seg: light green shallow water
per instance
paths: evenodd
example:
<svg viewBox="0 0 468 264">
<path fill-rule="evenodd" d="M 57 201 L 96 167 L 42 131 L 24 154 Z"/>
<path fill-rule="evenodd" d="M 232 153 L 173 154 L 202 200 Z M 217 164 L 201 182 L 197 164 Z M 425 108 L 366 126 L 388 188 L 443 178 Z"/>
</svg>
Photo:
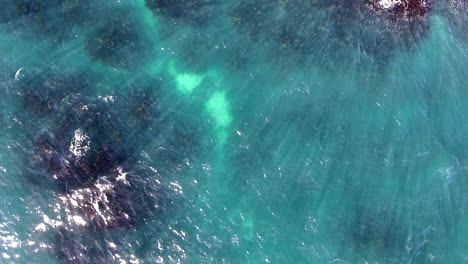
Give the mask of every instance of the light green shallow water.
<svg viewBox="0 0 468 264">
<path fill-rule="evenodd" d="M 158 170 L 175 200 L 165 214 L 153 216 L 136 229 L 119 228 L 97 233 L 95 247 L 106 243 L 109 254 L 94 263 L 118 263 L 125 260 L 129 263 L 416 263 L 468 263 L 468 185 L 467 160 L 468 138 L 466 77 L 468 73 L 467 42 L 453 34 L 446 16 L 435 14 L 430 17 L 430 31 L 413 52 L 400 49 L 382 66 L 337 60 L 333 69 L 321 66 L 313 56 L 301 55 L 304 61 L 295 63 L 295 58 L 259 41 L 254 44 L 244 39 L 221 13 L 203 27 L 169 22 L 156 16 L 140 1 L 117 2 L 107 5 L 123 7 L 147 39 L 145 51 L 137 56 L 138 66 L 121 69 L 92 60 L 83 49 L 91 27 L 75 27 L 76 37 L 57 43 L 48 39 L 20 36 L 29 30 L 3 23 L 0 28 L 1 129 L 0 134 L 0 263 L 63 263 L 54 254 L 54 227 L 46 222 L 42 231 L 43 215 L 54 218 L 53 206 L 58 200 L 56 194 L 31 187 L 23 175 L 29 168 L 25 160 L 28 138 L 35 134 L 20 118 L 23 109 L 15 100 L 18 79 L 36 69 L 61 71 L 83 69 L 99 76 L 99 80 L 87 93 L 97 98 L 127 91 L 125 84 L 149 86 L 159 90 L 163 116 L 178 119 L 196 134 L 197 142 L 181 163 L 173 164 L 161 161 L 158 150 L 175 131 L 170 125 L 154 125 L 154 140 L 138 149 L 139 159 Z M 229 10 L 234 2 L 219 6 L 219 12 Z M 88 230 L 75 231 L 79 236 L 86 237 Z M 340 56 L 338 49 L 335 54 L 323 55 L 332 59 Z M 105 10 L 98 14 L 111 15 L 113 11 Z M 362 54 L 351 55 L 364 60 Z M 44 121 L 35 116 L 38 125 Z"/>
</svg>

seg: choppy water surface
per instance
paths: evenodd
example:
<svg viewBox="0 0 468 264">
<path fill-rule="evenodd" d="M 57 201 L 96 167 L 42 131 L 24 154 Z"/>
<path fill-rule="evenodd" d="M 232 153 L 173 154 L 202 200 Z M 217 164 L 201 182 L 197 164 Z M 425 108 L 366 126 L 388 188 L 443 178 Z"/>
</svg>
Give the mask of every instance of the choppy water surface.
<svg viewBox="0 0 468 264">
<path fill-rule="evenodd" d="M 340 1 L 330 0 L 111 0 L 1 0 L 0 17 L 0 263 L 414 263 L 468 263 L 468 111 L 466 81 L 468 74 L 468 3 L 463 0 Z"/>
</svg>

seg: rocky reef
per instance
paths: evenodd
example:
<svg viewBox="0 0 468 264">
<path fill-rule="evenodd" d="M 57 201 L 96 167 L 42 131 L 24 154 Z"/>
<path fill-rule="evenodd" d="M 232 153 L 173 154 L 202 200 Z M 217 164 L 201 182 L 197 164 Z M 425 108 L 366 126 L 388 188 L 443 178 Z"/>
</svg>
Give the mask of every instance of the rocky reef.
<svg viewBox="0 0 468 264">
<path fill-rule="evenodd" d="M 418 47 L 418 43 L 429 33 L 429 26 L 428 19 L 431 13 L 431 1 L 333 1 L 318 0 L 308 1 L 299 0 L 283 1 L 279 0 L 273 1 L 260 0 L 255 2 L 247 1 L 241 1 L 236 5 L 231 13 L 231 20 L 240 33 L 256 44 L 271 47 L 276 55 L 282 55 L 281 59 L 286 60 L 291 57 L 296 63 L 309 57 L 314 61 L 327 68 L 335 68 L 334 62 L 346 62 L 357 66 L 366 64 L 371 65 L 385 64 L 392 56 L 396 50 L 406 50 L 410 52 Z"/>
<path fill-rule="evenodd" d="M 176 1 L 166 0 L 145 0 L 146 5 L 155 15 L 174 20 L 195 25 L 199 25 L 203 24 L 207 21 L 214 15 L 213 11 L 211 7 L 216 4 L 217 0 L 180 0 Z"/>
<path fill-rule="evenodd" d="M 96 22 L 96 18 L 94 15 L 98 5 L 95 5 L 95 9 L 90 9 L 90 0 L 67 0 L 63 1 L 57 0 L 44 1 L 34 0 L 6 0 L 2 2 L 2 8 L 0 11 L 0 23 L 7 23 L 17 29 L 21 29 L 23 37 L 38 39 L 44 39 L 56 42 L 76 37 L 75 27 L 88 26 Z"/>
<path fill-rule="evenodd" d="M 173 119 L 169 115 L 162 116 L 161 111 L 165 111 L 159 100 L 160 94 L 158 84 L 138 81 L 121 84 L 120 90 L 104 95 L 95 95 L 91 90 L 99 83 L 89 69 L 58 71 L 52 67 L 45 70 L 30 70 L 15 82 L 11 89 L 15 90 L 17 104 L 19 109 L 18 120 L 22 125 L 25 135 L 25 145 L 30 147 L 24 149 L 28 170 L 25 177 L 33 192 L 47 192 L 53 194 L 56 201 L 42 201 L 54 213 L 45 218 L 43 226 L 37 227 L 41 230 L 51 229 L 57 248 L 52 249 L 56 256 L 68 263 L 94 263 L 93 259 L 102 253 L 82 248 L 82 237 L 94 237 L 101 239 L 108 236 L 108 231 L 123 230 L 136 230 L 156 216 L 161 216 L 173 206 L 174 198 L 166 180 L 161 176 L 160 171 L 170 174 L 174 170 L 179 170 L 178 165 L 182 164 L 195 148 L 196 139 L 195 131 L 179 120 Z M 158 157 L 157 162 L 148 161 L 149 157 L 145 150 L 153 147 L 158 149 L 151 152 Z M 107 257 L 101 255 L 103 261 L 110 261 Z M 174 128 L 174 134 L 165 130 Z"/>
<path fill-rule="evenodd" d="M 387 15 L 395 19 L 415 20 L 422 19 L 429 15 L 432 5 L 432 0 L 367 0 L 369 7 L 374 10 L 378 14 Z"/>
<path fill-rule="evenodd" d="M 441 1 L 440 3 L 437 3 L 441 14 L 445 17 L 448 22 L 450 27 L 451 27 L 452 31 L 456 37 L 464 41 L 468 40 L 468 31 L 466 25 L 468 22 L 468 1 L 464 0 L 449 0 L 445 1 Z"/>
<path fill-rule="evenodd" d="M 86 53 L 94 60 L 95 60 L 112 67 L 127 69 L 131 69 L 139 67 L 143 62 L 150 45 L 149 42 L 138 29 L 137 23 L 125 17 L 119 17 L 118 19 L 114 19 L 97 28 L 89 37 L 85 46 Z"/>
</svg>

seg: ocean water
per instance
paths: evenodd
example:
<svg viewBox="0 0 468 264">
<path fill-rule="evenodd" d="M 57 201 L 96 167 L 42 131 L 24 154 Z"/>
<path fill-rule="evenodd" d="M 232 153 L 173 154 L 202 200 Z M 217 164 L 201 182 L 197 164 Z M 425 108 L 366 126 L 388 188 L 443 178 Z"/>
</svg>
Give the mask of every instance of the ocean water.
<svg viewBox="0 0 468 264">
<path fill-rule="evenodd" d="M 283 0 L 0 0 L 0 246 L 0 263 L 332 263 L 336 264 L 379 263 L 468 263 L 468 113 L 466 77 L 468 73 L 468 5 L 465 0 L 402 1 L 411 7 L 392 7 L 393 1 Z"/>
</svg>

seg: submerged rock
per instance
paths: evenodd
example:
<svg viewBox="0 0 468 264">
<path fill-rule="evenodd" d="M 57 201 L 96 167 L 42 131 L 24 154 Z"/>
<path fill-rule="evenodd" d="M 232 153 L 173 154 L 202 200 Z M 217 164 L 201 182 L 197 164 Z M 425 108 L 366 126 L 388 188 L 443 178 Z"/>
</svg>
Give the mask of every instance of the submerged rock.
<svg viewBox="0 0 468 264">
<path fill-rule="evenodd" d="M 0 10 L 0 23 L 10 23 L 14 26 L 17 36 L 23 36 L 29 39 L 32 37 L 42 39 L 46 39 L 54 41 L 62 41 L 62 40 L 77 37 L 73 29 L 77 26 L 83 26 L 91 24 L 94 19 L 92 13 L 96 11 L 98 5 L 91 11 L 89 0 L 50 0 L 46 1 L 36 0 L 6 0 L 2 2 L 2 7 Z"/>
<path fill-rule="evenodd" d="M 195 24 L 202 24 L 206 21 L 213 16 L 213 10 L 211 10 L 211 6 L 214 5 L 216 0 L 178 0 L 174 1 L 168 0 L 145 0 L 146 6 L 156 14 L 168 18 L 172 19 L 181 20 L 188 23 Z"/>
<path fill-rule="evenodd" d="M 464 0 L 449 0 L 445 1 L 441 1 L 441 3 L 437 3 L 442 12 L 440 13 L 445 16 L 450 26 L 451 30 L 457 38 L 462 39 L 465 41 L 468 40 L 468 30 L 466 26 L 468 22 L 468 1 Z"/>
<path fill-rule="evenodd" d="M 24 151 L 29 159 L 30 177 L 34 192 L 46 191 L 57 198 L 56 202 L 42 201 L 46 208 L 40 231 L 50 230 L 49 236 L 55 236 L 56 247 L 52 249 L 57 257 L 68 263 L 121 263 L 115 257 L 106 255 L 109 251 L 103 241 L 88 240 L 84 241 L 83 237 L 94 237 L 101 239 L 123 231 L 133 231 L 146 223 L 156 215 L 161 216 L 166 209 L 173 206 L 176 191 L 162 179 L 160 172 L 167 175 L 180 170 L 181 164 L 185 164 L 196 148 L 194 140 L 196 129 L 181 122 L 180 116 L 174 117 L 159 98 L 158 83 L 144 82 L 143 86 L 137 81 L 116 88 L 109 94 L 93 94 L 93 86 L 101 83 L 94 79 L 88 78 L 89 74 L 58 73 L 54 71 L 33 72 L 30 79 L 28 72 L 12 85 L 20 108 L 19 120 L 24 126 L 27 147 Z"/>
<path fill-rule="evenodd" d="M 149 47 L 148 43 L 143 37 L 135 23 L 124 18 L 119 18 L 111 21 L 98 28 L 89 38 L 85 46 L 86 51 L 89 56 L 94 59 L 109 66 L 126 69 L 130 69 L 138 67 L 144 60 Z"/>
<path fill-rule="evenodd" d="M 352 230 L 352 237 L 355 243 L 359 247 L 365 248 L 372 245 L 380 250 L 387 250 L 392 253 L 395 248 L 401 249 L 404 247 L 406 240 L 406 235 L 405 230 L 398 229 L 398 226 L 402 226 L 397 224 L 395 217 L 384 211 L 366 211 L 358 213 L 354 227 Z"/>
<path fill-rule="evenodd" d="M 75 187 L 84 185 L 94 181 L 101 175 L 106 174 L 113 169 L 120 165 L 128 159 L 132 153 L 132 148 L 129 144 L 128 132 L 126 131 L 127 127 L 119 120 L 119 116 L 112 112 L 109 108 L 99 107 L 99 101 L 85 100 L 80 103 L 72 104 L 67 113 L 58 113 L 56 123 L 58 126 L 49 128 L 46 133 L 40 135 L 36 141 L 36 151 L 42 158 L 43 164 L 47 164 L 51 176 L 59 185 L 61 189 Z"/>
<path fill-rule="evenodd" d="M 231 18 L 236 27 L 241 31 L 246 33 L 249 38 L 256 39 L 261 35 L 262 31 L 268 28 L 274 29 L 274 25 L 275 21 L 272 18 L 275 6 L 282 6 L 276 1 L 261 0 L 257 1 L 240 1 L 234 8 L 231 13 Z"/>
<path fill-rule="evenodd" d="M 392 5 L 382 1 L 356 1 L 314 0 L 310 1 L 298 0 L 283 1 L 279 0 L 267 1 L 240 1 L 237 6 L 231 14 L 231 18 L 240 33 L 248 36 L 250 40 L 262 46 L 271 48 L 273 54 L 281 59 L 282 63 L 289 62 L 312 61 L 328 68 L 334 68 L 338 65 L 348 64 L 363 65 L 374 65 L 385 64 L 397 50 L 412 51 L 429 32 L 428 18 L 431 13 L 431 1 L 402 1 L 400 5 L 393 1 L 389 0 Z"/>
<path fill-rule="evenodd" d="M 33 16 L 37 14 L 41 13 L 45 11 L 47 6 L 45 1 L 35 0 L 14 0 L 8 1 L 2 2 L 2 7 L 0 10 L 0 22 L 8 22 L 19 18 L 23 16 Z"/>
<path fill-rule="evenodd" d="M 163 167 L 169 171 L 175 172 L 179 171 L 188 164 L 190 164 L 195 157 L 195 153 L 199 151 L 200 146 L 199 131 L 197 126 L 189 122 L 184 123 L 180 122 L 172 122 L 166 126 L 163 132 L 162 137 L 152 144 L 153 153 Z"/>
<path fill-rule="evenodd" d="M 109 264 L 132 263 L 141 263 L 129 248 L 128 241 L 127 244 L 122 236 L 109 234 L 103 235 L 102 232 L 83 231 L 79 232 L 74 232 L 66 228 L 62 227 L 53 235 L 53 251 L 56 257 L 64 263 L 71 264 L 91 264 L 104 263 Z"/>
<path fill-rule="evenodd" d="M 152 215 L 155 210 L 162 207 L 161 204 L 162 199 L 160 187 L 158 187 L 158 179 L 154 172 L 147 170 L 142 175 L 138 175 L 134 172 L 126 172 L 123 167 L 118 167 L 109 172 L 108 176 L 103 176 L 87 187 L 79 188 L 58 195 L 66 216 L 68 224 L 98 231 L 103 231 L 119 227 L 126 228 L 132 227 L 144 223 Z"/>
<path fill-rule="evenodd" d="M 160 133 L 157 129 L 153 129 L 154 124 L 160 123 L 160 106 L 156 84 L 147 85 L 142 88 L 137 83 L 125 84 L 125 89 L 112 95 L 100 96 L 91 96 L 87 95 L 96 81 L 90 73 L 58 73 L 54 70 L 28 72 L 15 85 L 18 97 L 18 105 L 27 111 L 21 111 L 19 119 L 22 124 L 26 125 L 31 141 L 31 150 L 25 150 L 28 154 L 30 163 L 35 173 L 29 177 L 32 182 L 38 183 L 37 176 L 47 183 L 57 185 L 58 189 L 64 191 L 90 184 L 97 180 L 100 176 L 107 175 L 125 162 L 136 152 L 141 151 Z"/>
<path fill-rule="evenodd" d="M 119 256 L 107 255 L 115 250 L 122 254 L 124 245 L 117 247 L 119 239 L 124 238 L 124 234 L 135 231 L 141 226 L 151 221 L 156 217 L 162 220 L 166 213 L 173 205 L 175 201 L 169 186 L 153 168 L 141 163 L 137 165 L 124 165 L 113 170 L 106 175 L 101 177 L 92 184 L 57 194 L 58 201 L 53 207 L 57 215 L 56 220 L 47 222 L 53 222 L 58 230 L 54 230 L 54 250 L 57 257 L 68 263 L 122 263 Z M 139 245 L 132 244 L 131 247 L 136 247 Z"/>
<path fill-rule="evenodd" d="M 367 0 L 369 6 L 378 14 L 383 14 L 388 15 L 395 19 L 415 20 L 424 18 L 429 15 L 432 5 L 432 0 Z"/>
<path fill-rule="evenodd" d="M 19 81 L 18 86 L 18 93 L 21 98 L 21 104 L 28 112 L 41 117 L 53 115 L 62 110 L 64 104 L 63 100 L 69 96 L 73 96 L 74 94 L 86 92 L 90 88 L 92 80 L 93 79 L 90 74 L 80 73 L 69 73 L 65 72 L 58 73 L 54 71 L 49 71 L 45 72 L 34 72 Z"/>
<path fill-rule="evenodd" d="M 161 106 L 159 99 L 158 89 L 153 86 L 140 89 L 129 88 L 129 94 L 119 96 L 117 103 L 120 105 L 120 109 L 124 110 L 124 114 L 127 118 L 128 126 L 132 127 L 132 133 L 141 135 L 150 128 L 152 124 L 159 121 L 161 117 Z M 120 98 L 125 98 L 121 103 Z"/>
</svg>

